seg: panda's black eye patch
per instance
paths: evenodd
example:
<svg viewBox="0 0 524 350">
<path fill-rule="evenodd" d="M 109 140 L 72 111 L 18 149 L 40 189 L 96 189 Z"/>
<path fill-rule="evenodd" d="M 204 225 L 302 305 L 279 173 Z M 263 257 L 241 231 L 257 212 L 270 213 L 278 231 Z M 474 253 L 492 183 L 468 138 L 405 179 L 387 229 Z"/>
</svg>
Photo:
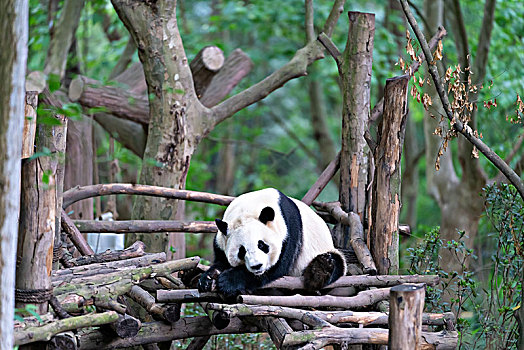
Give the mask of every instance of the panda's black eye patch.
<svg viewBox="0 0 524 350">
<path fill-rule="evenodd" d="M 263 251 L 263 252 L 267 254 L 269 251 L 269 247 L 266 243 L 261 240 L 259 240 L 258 243 L 258 248 Z"/>
<path fill-rule="evenodd" d="M 238 253 L 238 257 L 241 261 L 242 260 L 245 258 L 246 251 L 244 247 L 245 246 L 240 246 Z"/>
</svg>

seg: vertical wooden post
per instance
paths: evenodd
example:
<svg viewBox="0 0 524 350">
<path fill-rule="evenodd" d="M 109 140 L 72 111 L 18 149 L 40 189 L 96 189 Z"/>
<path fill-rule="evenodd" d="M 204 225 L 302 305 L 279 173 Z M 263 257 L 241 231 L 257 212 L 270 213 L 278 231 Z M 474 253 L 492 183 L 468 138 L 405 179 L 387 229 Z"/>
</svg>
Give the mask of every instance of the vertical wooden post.
<svg viewBox="0 0 524 350">
<path fill-rule="evenodd" d="M 425 288 L 424 284 L 403 284 L 391 288 L 390 293 L 389 335 L 388 346 L 389 350 L 396 350 L 411 349 L 416 350 L 421 348 L 420 340 L 421 336 L 422 320 L 422 315 L 424 306 Z"/>
<path fill-rule="evenodd" d="M 54 239 L 57 221 L 56 216 L 61 214 L 57 210 L 57 170 L 59 166 L 60 151 L 64 151 L 66 118 L 60 114 L 54 117 L 59 121 L 60 125 L 39 124 L 37 128 L 38 136 L 36 147 L 38 152 L 49 151 L 49 154 L 45 154 L 33 159 L 22 159 L 21 190 L 19 232 L 17 254 L 16 295 L 18 308 L 28 304 L 37 304 L 37 312 L 46 314 L 48 305 L 46 301 L 52 293 L 50 276 L 52 269 Z M 32 101 L 36 110 L 37 96 Z"/>
<path fill-rule="evenodd" d="M 368 181 L 368 148 L 364 136 L 370 111 L 370 89 L 372 66 L 372 56 L 374 43 L 375 21 L 374 13 L 349 12 L 349 30 L 347 44 L 338 70 L 341 76 L 343 95 L 342 140 L 340 171 L 340 201 L 342 209 L 346 212 L 353 212 L 359 215 L 361 222 L 364 222 L 366 203 L 366 189 Z M 337 232 L 335 246 L 346 248 L 350 246 L 350 235 L 348 226 Z"/>
<path fill-rule="evenodd" d="M 36 131 L 36 120 L 37 114 L 36 109 L 38 97 L 38 91 L 27 91 L 26 95 L 25 114 L 24 123 L 22 145 L 22 153 L 21 158 L 23 159 L 28 158 L 33 155 L 34 151 L 34 146 Z"/>
<path fill-rule="evenodd" d="M 375 151 L 375 161 L 374 192 L 372 208 L 371 252 L 376 264 L 379 274 L 398 274 L 399 263 L 398 256 L 398 235 L 399 215 L 401 206 L 400 199 L 400 190 L 401 176 L 400 169 L 402 149 L 404 138 L 406 120 L 407 98 L 409 76 L 405 75 L 399 77 L 388 79 L 385 87 L 383 119 L 379 127 L 377 138 L 377 147 Z"/>
</svg>

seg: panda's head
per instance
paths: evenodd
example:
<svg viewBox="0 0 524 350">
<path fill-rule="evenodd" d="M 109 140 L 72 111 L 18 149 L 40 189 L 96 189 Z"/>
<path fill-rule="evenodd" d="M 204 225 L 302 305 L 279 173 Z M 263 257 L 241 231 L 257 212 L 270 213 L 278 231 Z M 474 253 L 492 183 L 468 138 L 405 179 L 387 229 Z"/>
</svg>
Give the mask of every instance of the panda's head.
<svg viewBox="0 0 524 350">
<path fill-rule="evenodd" d="M 229 263 L 233 266 L 245 265 L 248 270 L 255 275 L 262 275 L 266 272 L 278 262 L 283 243 L 288 235 L 278 206 L 267 206 L 260 208 L 260 202 L 247 207 L 251 209 L 246 211 L 244 206 L 242 211 L 235 210 L 225 211 L 224 220 L 217 219 L 216 222 L 219 232 L 217 235 L 217 244 L 224 251 Z"/>
</svg>

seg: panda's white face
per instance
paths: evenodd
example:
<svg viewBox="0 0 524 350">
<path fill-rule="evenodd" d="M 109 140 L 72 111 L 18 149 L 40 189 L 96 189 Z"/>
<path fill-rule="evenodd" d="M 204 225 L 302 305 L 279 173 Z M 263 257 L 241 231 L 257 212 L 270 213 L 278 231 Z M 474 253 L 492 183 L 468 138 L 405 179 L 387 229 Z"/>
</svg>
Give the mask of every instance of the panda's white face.
<svg viewBox="0 0 524 350">
<path fill-rule="evenodd" d="M 257 220 L 250 220 L 242 225 L 228 230 L 227 240 L 225 252 L 229 262 L 233 266 L 245 265 L 250 272 L 256 275 L 262 275 L 274 265 L 277 263 L 282 247 L 282 242 L 278 239 L 273 231 L 261 222 Z"/>
<path fill-rule="evenodd" d="M 283 244 L 287 236 L 287 229 L 278 204 L 278 194 L 277 190 L 269 191 L 265 190 L 262 199 L 259 193 L 254 199 L 252 194 L 243 195 L 237 198 L 227 209 L 223 220 L 217 220 L 217 225 L 219 229 L 216 239 L 217 244 L 224 252 L 231 266 L 245 265 L 250 272 L 256 275 L 262 275 L 278 262 Z"/>
</svg>

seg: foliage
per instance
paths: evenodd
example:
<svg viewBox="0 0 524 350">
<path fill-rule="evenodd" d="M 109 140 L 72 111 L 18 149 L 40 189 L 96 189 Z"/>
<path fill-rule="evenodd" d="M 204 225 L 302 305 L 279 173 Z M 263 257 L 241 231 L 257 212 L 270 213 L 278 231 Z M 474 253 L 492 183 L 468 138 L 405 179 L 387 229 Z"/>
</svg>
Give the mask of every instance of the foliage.
<svg viewBox="0 0 524 350">
<path fill-rule="evenodd" d="M 524 277 L 524 205 L 515 188 L 509 184 L 486 187 L 486 214 L 493 226 L 494 231 L 490 236 L 495 248 L 491 253 L 490 278 L 486 281 L 480 281 L 468 267 L 474 266 L 472 250 L 465 247 L 463 240 L 464 233 L 459 231 L 459 240 L 444 242 L 440 240 L 438 227 L 428 232 L 421 243 L 414 248 L 408 248 L 409 273 L 417 274 L 438 274 L 442 279 L 441 285 L 427 288 L 426 305 L 428 311 L 437 312 L 453 311 L 457 318 L 457 324 L 460 336 L 460 348 L 467 349 L 483 348 L 496 349 L 516 349 L 518 345 L 518 313 L 522 305 L 522 284 Z M 462 271 L 445 272 L 442 268 L 439 253 L 444 249 L 451 250 L 460 263 Z"/>
</svg>

